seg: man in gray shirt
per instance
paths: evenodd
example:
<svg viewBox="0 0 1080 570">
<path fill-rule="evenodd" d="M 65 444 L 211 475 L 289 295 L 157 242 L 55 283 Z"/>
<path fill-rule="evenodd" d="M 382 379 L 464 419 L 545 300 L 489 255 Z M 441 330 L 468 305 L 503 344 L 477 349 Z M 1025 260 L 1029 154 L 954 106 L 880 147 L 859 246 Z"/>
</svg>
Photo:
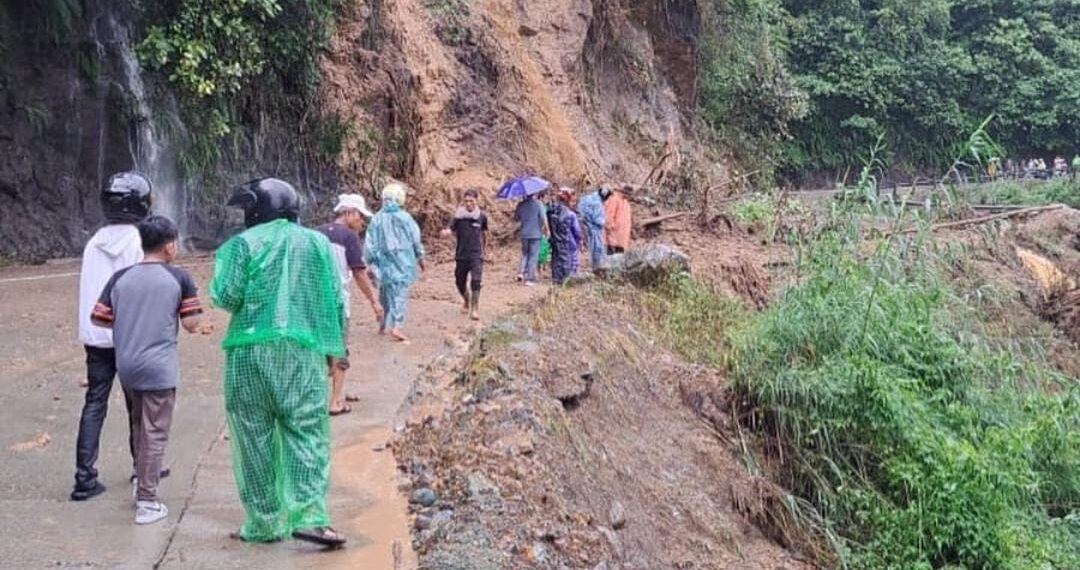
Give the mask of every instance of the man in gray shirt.
<svg viewBox="0 0 1080 570">
<path fill-rule="evenodd" d="M 519 238 L 522 244 L 522 254 L 517 281 L 523 281 L 528 285 L 534 284 L 537 279 L 538 266 L 541 241 L 543 237 L 549 235 L 546 212 L 543 204 L 533 196 L 528 196 L 519 203 L 515 210 L 514 219 L 519 225 Z"/>
<path fill-rule="evenodd" d="M 92 312 L 91 319 L 95 325 L 112 328 L 116 353 L 117 371 L 124 389 L 132 397 L 131 428 L 135 440 L 136 486 L 136 524 L 150 524 L 166 517 L 169 511 L 158 499 L 157 490 L 171 423 L 179 374 L 177 335 L 179 323 L 190 333 L 197 330 L 202 308 L 194 282 L 187 272 L 170 264 L 177 255 L 178 229 L 172 221 L 162 216 L 151 216 L 137 224 L 144 254 L 143 262 L 118 271 L 110 278 Z"/>
</svg>

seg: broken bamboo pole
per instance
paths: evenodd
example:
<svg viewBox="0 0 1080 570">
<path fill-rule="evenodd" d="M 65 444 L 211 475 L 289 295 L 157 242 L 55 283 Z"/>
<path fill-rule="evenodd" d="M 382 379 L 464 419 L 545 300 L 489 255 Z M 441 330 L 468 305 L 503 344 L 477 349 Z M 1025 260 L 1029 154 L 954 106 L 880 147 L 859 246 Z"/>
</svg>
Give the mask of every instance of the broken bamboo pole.
<svg viewBox="0 0 1080 570">
<path fill-rule="evenodd" d="M 952 222 L 934 224 L 929 227 L 929 231 L 936 231 L 946 229 L 961 229 L 972 226 L 999 220 L 1017 217 L 1040 214 L 1049 211 L 1061 209 L 1065 207 L 1062 203 L 1053 205 L 1027 208 L 1018 210 Z M 911 228 L 892 232 L 886 236 L 915 233 L 919 231 L 919 228 Z"/>
</svg>

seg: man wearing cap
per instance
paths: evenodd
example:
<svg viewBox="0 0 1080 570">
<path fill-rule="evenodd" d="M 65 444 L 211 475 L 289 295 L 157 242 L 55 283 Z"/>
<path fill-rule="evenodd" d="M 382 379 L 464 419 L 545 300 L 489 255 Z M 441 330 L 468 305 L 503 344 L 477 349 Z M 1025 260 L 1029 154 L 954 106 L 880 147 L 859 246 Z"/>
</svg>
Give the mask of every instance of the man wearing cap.
<svg viewBox="0 0 1080 570">
<path fill-rule="evenodd" d="M 359 234 L 363 229 L 367 218 L 373 215 L 366 205 L 365 198 L 361 194 L 349 193 L 340 195 L 334 208 L 335 220 L 315 228 L 330 240 L 341 281 L 341 288 L 344 311 L 343 333 L 346 358 L 332 358 L 330 374 L 332 385 L 329 412 L 331 416 L 346 414 L 352 411 L 344 395 L 344 384 L 346 372 L 350 366 L 348 358 L 348 339 L 350 308 L 350 293 L 349 282 L 354 281 L 372 308 L 376 321 L 382 321 L 383 309 L 377 299 L 364 262 L 363 247 Z"/>
</svg>

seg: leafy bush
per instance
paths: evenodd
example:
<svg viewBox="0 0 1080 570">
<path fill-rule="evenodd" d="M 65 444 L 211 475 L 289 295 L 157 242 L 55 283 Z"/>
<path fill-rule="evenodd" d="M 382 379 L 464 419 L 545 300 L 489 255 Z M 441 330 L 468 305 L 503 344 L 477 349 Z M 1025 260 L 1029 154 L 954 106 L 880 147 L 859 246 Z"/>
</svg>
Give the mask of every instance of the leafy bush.
<svg viewBox="0 0 1080 570">
<path fill-rule="evenodd" d="M 866 569 L 976 568 L 980 569 L 1075 568 L 1080 566 L 1080 392 L 1076 379 L 1063 378 L 1017 358 L 978 338 L 961 324 L 972 317 L 943 281 L 928 248 L 917 242 L 884 243 L 869 261 L 855 254 L 858 242 L 830 233 L 813 244 L 802 269 L 806 276 L 773 306 L 733 334 L 732 371 L 736 391 L 752 411 L 755 424 L 783 455 L 782 473 L 790 490 L 813 504 L 844 540 L 837 553 L 846 567 Z"/>
<path fill-rule="evenodd" d="M 748 199 L 739 201 L 735 205 L 731 207 L 731 213 L 736 222 L 743 225 L 753 225 L 759 223 L 763 223 L 775 217 L 777 205 L 774 199 L 769 196 L 763 195 L 759 195 Z"/>
</svg>

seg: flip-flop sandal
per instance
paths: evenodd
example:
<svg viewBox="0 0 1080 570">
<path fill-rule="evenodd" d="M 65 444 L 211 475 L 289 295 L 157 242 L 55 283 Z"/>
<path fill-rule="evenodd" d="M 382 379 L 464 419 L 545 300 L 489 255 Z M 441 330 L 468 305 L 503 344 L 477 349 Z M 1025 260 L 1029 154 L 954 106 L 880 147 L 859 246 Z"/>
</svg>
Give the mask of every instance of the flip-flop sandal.
<svg viewBox="0 0 1080 570">
<path fill-rule="evenodd" d="M 345 400 L 346 398 L 346 402 L 360 402 L 361 400 L 360 396 L 358 396 L 354 394 L 347 394 Z"/>
<path fill-rule="evenodd" d="M 339 410 L 335 411 L 332 410 L 328 412 L 330 416 L 338 416 L 348 414 L 353 411 L 351 407 L 347 403 L 344 407 Z"/>
<path fill-rule="evenodd" d="M 293 538 L 317 544 L 331 548 L 341 548 L 346 542 L 346 538 L 329 527 L 320 527 L 312 529 L 303 529 L 297 530 L 292 533 Z"/>
</svg>

